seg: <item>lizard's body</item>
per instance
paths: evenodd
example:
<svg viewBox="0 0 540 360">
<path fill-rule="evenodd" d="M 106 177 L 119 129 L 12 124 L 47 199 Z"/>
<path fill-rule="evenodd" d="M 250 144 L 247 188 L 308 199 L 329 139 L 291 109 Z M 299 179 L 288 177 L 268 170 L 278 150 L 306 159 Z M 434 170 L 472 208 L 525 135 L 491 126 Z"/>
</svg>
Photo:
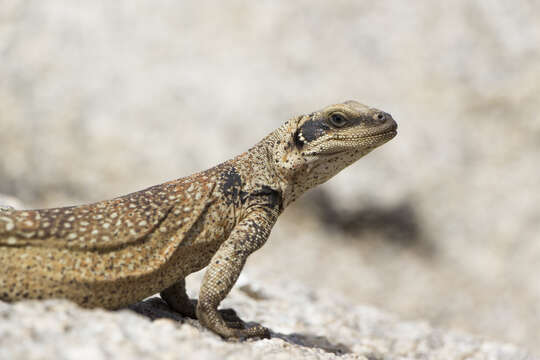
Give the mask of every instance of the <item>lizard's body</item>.
<svg viewBox="0 0 540 360">
<path fill-rule="evenodd" d="M 66 298 L 88 307 L 119 308 L 161 291 L 162 296 L 172 308 L 187 316 L 196 317 L 207 327 L 225 337 L 265 336 L 268 332 L 261 326 L 245 329 L 235 323 L 227 323 L 217 310 L 219 304 L 233 286 L 248 255 L 264 244 L 275 221 L 286 206 L 308 189 L 325 181 L 368 152 L 395 136 L 396 124 L 389 115 L 354 102 L 332 106 L 315 113 L 294 118 L 268 136 L 247 152 L 206 171 L 111 200 L 88 205 L 51 209 L 21 211 L 0 209 L 0 300 L 11 301 L 34 298 Z M 184 277 L 207 266 L 198 304 L 188 299 L 184 287 Z"/>
</svg>

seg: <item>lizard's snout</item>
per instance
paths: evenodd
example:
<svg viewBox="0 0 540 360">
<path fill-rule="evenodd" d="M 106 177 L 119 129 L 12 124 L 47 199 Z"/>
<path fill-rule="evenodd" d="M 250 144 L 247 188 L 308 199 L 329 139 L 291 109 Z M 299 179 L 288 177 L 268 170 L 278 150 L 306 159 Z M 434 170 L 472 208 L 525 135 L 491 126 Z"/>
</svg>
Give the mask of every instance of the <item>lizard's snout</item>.
<svg viewBox="0 0 540 360">
<path fill-rule="evenodd" d="M 389 113 L 379 111 L 375 114 L 374 114 L 373 118 L 376 124 L 382 126 L 388 130 L 389 131 L 396 131 L 398 127 L 398 126 L 396 122 Z"/>
<path fill-rule="evenodd" d="M 389 119 L 390 125 L 390 129 L 394 131 L 396 131 L 398 127 L 398 125 L 396 121 L 392 118 L 390 116 L 390 121 Z"/>
</svg>

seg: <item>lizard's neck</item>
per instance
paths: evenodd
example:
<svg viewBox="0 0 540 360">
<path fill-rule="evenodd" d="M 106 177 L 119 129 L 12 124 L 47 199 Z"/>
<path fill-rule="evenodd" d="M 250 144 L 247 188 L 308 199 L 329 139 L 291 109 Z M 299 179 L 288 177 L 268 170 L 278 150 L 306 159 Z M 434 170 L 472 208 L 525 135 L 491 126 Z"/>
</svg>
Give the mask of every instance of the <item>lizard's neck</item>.
<svg viewBox="0 0 540 360">
<path fill-rule="evenodd" d="M 294 136 L 297 126 L 298 117 L 291 120 L 267 136 L 247 152 L 238 157 L 251 164 L 252 173 L 246 175 L 255 183 L 266 185 L 281 192 L 283 209 L 295 201 L 308 190 L 327 181 L 343 169 L 369 152 L 370 148 L 360 151 L 355 150 L 350 153 L 337 153 L 332 155 L 316 156 L 310 156 L 305 154 L 302 149 L 297 147 L 294 141 Z"/>
<path fill-rule="evenodd" d="M 253 184 L 265 185 L 280 192 L 282 197 L 282 204 L 284 208 L 297 199 L 306 191 L 326 180 L 318 176 L 313 172 L 314 166 L 305 161 L 302 155 L 299 151 L 295 151 L 291 127 L 290 123 L 287 123 L 271 133 L 262 140 L 247 152 L 237 157 L 236 161 L 246 162 L 250 164 L 248 168 L 252 169 L 252 173 L 246 174 Z"/>
</svg>

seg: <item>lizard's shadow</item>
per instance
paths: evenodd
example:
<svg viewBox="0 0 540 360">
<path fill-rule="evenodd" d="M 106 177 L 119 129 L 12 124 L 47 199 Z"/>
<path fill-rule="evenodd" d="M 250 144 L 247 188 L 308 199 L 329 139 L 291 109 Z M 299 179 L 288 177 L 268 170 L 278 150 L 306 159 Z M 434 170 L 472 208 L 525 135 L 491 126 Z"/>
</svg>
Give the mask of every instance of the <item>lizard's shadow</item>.
<svg viewBox="0 0 540 360">
<path fill-rule="evenodd" d="M 347 354 L 352 352 L 349 347 L 341 343 L 333 343 L 329 341 L 326 337 L 312 334 L 291 333 L 291 334 L 276 333 L 271 330 L 271 338 L 278 338 L 283 340 L 291 344 L 311 348 L 317 348 L 329 353 L 331 353 L 339 356 Z"/>
<path fill-rule="evenodd" d="M 188 323 L 202 330 L 202 327 L 198 321 L 184 317 L 174 311 L 159 297 L 152 297 L 127 307 L 129 309 L 151 320 L 162 319 L 169 319 L 183 323 Z M 326 337 L 309 334 L 293 333 L 289 334 L 277 333 L 270 330 L 271 338 L 278 338 L 289 343 L 304 347 L 315 348 L 337 355 L 343 355 L 352 352 L 349 348 L 341 343 L 335 344 L 329 341 Z M 246 325 L 251 327 L 257 323 L 247 322 Z"/>
</svg>

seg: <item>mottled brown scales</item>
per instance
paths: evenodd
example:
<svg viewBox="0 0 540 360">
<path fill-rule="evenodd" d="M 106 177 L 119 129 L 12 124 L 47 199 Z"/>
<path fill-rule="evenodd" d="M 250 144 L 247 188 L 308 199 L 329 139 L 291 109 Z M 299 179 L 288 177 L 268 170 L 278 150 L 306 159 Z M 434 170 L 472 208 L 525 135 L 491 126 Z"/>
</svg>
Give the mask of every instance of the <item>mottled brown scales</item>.
<svg viewBox="0 0 540 360">
<path fill-rule="evenodd" d="M 305 191 L 328 180 L 344 168 L 395 136 L 397 125 L 390 115 L 354 101 L 333 105 L 316 112 L 291 119 L 248 151 L 211 169 L 118 198 L 93 204 L 52 209 L 18 211 L 0 206 L 0 261 L 3 270 L 0 274 L 0 299 L 6 301 L 27 299 L 66 298 L 88 307 L 120 308 L 158 292 L 172 308 L 185 316 L 196 317 L 204 326 L 226 338 L 261 337 L 268 336 L 268 330 L 260 326 L 247 328 L 231 312 L 221 312 L 216 309 L 235 283 L 248 256 L 264 244 L 279 214 Z M 184 282 L 186 276 L 207 266 L 198 302 L 187 297 Z"/>
</svg>

